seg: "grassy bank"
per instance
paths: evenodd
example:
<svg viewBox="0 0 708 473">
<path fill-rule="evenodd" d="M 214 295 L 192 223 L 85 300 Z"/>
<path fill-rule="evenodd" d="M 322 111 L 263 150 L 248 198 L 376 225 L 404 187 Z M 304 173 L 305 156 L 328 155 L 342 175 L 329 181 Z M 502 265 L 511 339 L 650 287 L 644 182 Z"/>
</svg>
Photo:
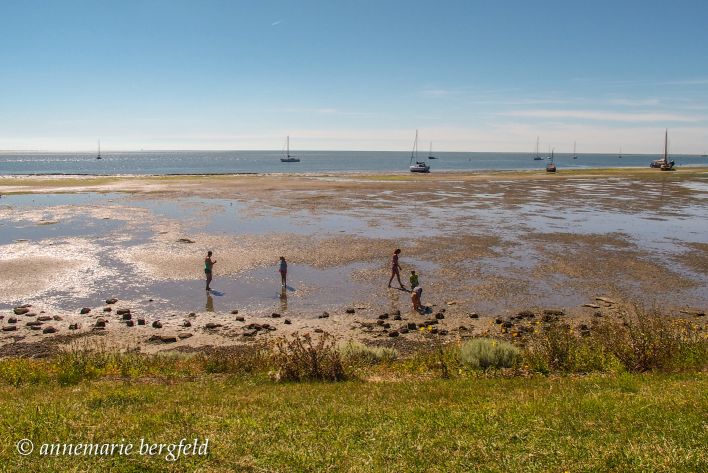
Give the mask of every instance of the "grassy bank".
<svg viewBox="0 0 708 473">
<path fill-rule="evenodd" d="M 95 471 L 103 467 L 112 471 L 323 471 L 704 471 L 708 466 L 706 425 L 708 378 L 705 374 L 662 375 L 658 374 L 628 375 L 495 379 L 413 380 L 399 382 L 287 383 L 216 375 L 173 382 L 135 382 L 95 381 L 69 387 L 0 387 L 0 409 L 4 412 L 0 424 L 0 463 L 5 471 Z M 62 457 L 19 456 L 14 449 L 17 440 L 29 437 L 37 447 L 44 442 L 138 442 L 142 438 L 156 443 L 209 437 L 209 454 L 205 457 L 186 457 L 167 463 L 162 456 Z"/>
</svg>

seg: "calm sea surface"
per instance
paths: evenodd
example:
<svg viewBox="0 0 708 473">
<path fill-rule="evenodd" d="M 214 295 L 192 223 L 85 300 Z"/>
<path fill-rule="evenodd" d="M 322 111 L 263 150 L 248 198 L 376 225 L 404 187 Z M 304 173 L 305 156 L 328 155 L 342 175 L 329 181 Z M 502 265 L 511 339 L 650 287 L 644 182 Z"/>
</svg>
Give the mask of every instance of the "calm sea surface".
<svg viewBox="0 0 708 473">
<path fill-rule="evenodd" d="M 280 151 L 185 151 L 113 152 L 103 153 L 103 159 L 97 160 L 94 154 L 25 152 L 0 152 L 0 175 L 78 174 L 99 175 L 227 174 L 232 173 L 311 173 L 334 172 L 407 172 L 411 152 L 307 151 L 302 151 L 294 154 L 302 160 L 298 163 L 280 163 Z M 439 152 L 434 154 L 438 159 L 428 161 L 427 154 L 421 154 L 419 159 L 429 162 L 432 171 L 520 170 L 543 169 L 546 161 L 534 161 L 528 153 Z M 555 161 L 559 170 L 574 168 L 647 167 L 652 159 L 659 159 L 658 155 L 624 155 L 621 159 L 615 154 L 585 154 L 573 160 L 571 156 L 556 154 Z M 708 157 L 672 155 L 678 166 L 708 166 Z"/>
</svg>

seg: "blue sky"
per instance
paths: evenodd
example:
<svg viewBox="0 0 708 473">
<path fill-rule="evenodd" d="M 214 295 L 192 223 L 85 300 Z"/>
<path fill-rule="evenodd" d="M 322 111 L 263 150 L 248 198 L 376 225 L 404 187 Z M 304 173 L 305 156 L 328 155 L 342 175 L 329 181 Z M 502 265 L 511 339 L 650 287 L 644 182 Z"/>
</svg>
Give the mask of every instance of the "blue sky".
<svg viewBox="0 0 708 473">
<path fill-rule="evenodd" d="M 279 149 L 287 133 L 296 148 L 314 150 L 408 150 L 416 127 L 423 141 L 432 140 L 439 151 L 531 151 L 538 135 L 543 146 L 567 153 L 577 140 L 579 152 L 657 153 L 663 145 L 663 129 L 669 128 L 673 153 L 708 153 L 708 2 L 704 1 L 387 1 L 60 1 L 0 1 L 0 149 L 88 150 L 101 138 L 104 149 Z"/>
</svg>

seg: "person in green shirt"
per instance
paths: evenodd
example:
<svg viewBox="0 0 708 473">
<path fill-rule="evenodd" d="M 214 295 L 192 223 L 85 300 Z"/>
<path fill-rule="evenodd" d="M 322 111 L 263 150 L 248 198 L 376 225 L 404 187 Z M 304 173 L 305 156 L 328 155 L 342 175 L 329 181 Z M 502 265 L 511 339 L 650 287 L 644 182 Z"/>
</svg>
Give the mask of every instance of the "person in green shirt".
<svg viewBox="0 0 708 473">
<path fill-rule="evenodd" d="M 409 280 L 411 285 L 411 289 L 412 291 L 415 287 L 419 286 L 419 281 L 418 276 L 415 271 L 416 270 L 412 270 L 411 273 Z"/>
</svg>

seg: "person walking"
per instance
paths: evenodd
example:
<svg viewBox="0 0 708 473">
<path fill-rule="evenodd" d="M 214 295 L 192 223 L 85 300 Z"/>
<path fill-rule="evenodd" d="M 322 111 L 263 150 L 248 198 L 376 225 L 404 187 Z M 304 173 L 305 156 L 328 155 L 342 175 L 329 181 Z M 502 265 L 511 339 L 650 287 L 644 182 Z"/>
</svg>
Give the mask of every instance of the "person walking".
<svg viewBox="0 0 708 473">
<path fill-rule="evenodd" d="M 405 289 L 405 287 L 401 281 L 400 274 L 399 256 L 401 252 L 401 249 L 396 249 L 392 257 L 391 268 L 391 275 L 390 279 L 388 283 L 388 287 L 390 288 L 394 277 L 396 277 L 401 289 Z"/>
<path fill-rule="evenodd" d="M 204 261 L 205 266 L 204 270 L 206 278 L 206 291 L 211 291 L 210 284 L 212 280 L 212 273 L 213 265 L 216 264 L 216 260 L 212 260 L 212 253 L 211 249 L 207 252 L 207 256 Z"/>
</svg>

